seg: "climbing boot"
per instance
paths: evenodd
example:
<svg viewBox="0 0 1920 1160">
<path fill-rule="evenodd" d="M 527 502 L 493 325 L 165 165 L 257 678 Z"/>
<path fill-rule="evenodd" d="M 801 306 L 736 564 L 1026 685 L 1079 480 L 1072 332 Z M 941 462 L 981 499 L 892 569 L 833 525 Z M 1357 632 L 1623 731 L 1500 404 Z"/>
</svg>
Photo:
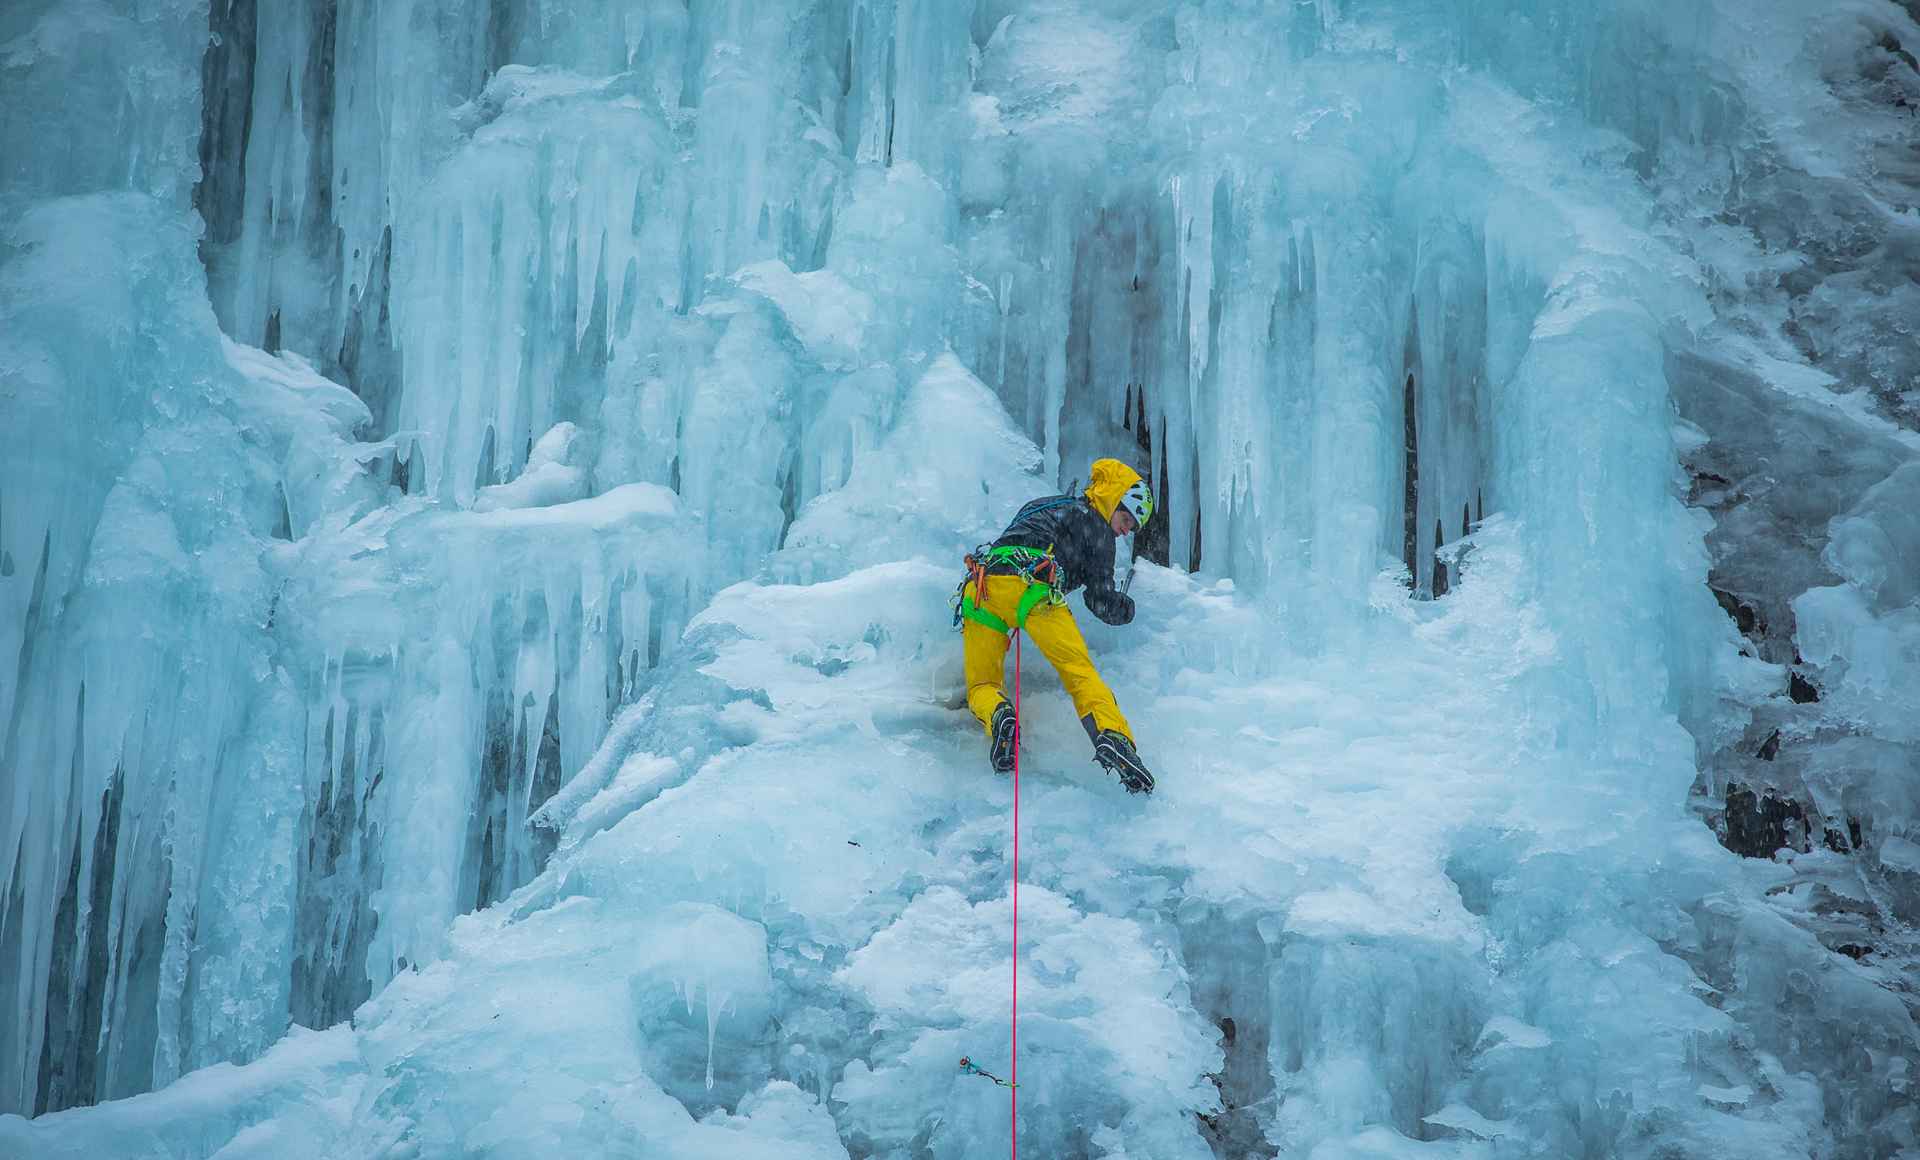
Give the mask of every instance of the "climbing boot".
<svg viewBox="0 0 1920 1160">
<path fill-rule="evenodd" d="M 1151 793 L 1154 788 L 1154 779 L 1141 760 L 1131 740 L 1117 730 L 1107 729 L 1098 732 L 1094 739 L 1094 759 L 1109 772 L 1117 776 L 1129 793 Z"/>
<path fill-rule="evenodd" d="M 1010 704 L 1003 702 L 996 709 L 993 715 L 991 727 L 990 756 L 992 767 L 996 773 L 1009 773 L 1014 769 L 1016 749 L 1018 742 L 1018 724 L 1017 715 Z"/>
</svg>

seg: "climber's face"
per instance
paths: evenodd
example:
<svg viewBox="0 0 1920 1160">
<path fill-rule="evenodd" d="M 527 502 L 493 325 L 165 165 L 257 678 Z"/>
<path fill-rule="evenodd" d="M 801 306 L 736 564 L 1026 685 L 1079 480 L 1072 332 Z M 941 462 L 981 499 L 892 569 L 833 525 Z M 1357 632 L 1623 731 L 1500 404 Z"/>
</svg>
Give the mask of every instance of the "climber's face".
<svg viewBox="0 0 1920 1160">
<path fill-rule="evenodd" d="M 1123 507 L 1116 507 L 1110 519 L 1110 526 L 1116 538 L 1131 534 L 1136 530 L 1137 524 L 1132 514 Z"/>
</svg>

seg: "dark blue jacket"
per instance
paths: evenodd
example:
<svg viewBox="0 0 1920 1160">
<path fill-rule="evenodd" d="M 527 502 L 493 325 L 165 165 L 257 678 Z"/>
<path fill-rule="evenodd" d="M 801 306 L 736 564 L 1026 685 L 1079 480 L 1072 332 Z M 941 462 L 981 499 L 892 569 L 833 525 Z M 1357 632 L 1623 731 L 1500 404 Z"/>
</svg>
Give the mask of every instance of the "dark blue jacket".
<svg viewBox="0 0 1920 1160">
<path fill-rule="evenodd" d="M 1053 496 L 1036 499 L 1023 506 L 994 545 L 1052 549 L 1059 571 L 1057 587 L 1064 595 L 1084 586 L 1086 608 L 1107 624 L 1122 625 L 1129 623 L 1134 616 L 1134 601 L 1115 586 L 1116 539 L 1109 524 L 1084 496 Z M 989 571 L 1012 571 L 1004 564 Z"/>
</svg>

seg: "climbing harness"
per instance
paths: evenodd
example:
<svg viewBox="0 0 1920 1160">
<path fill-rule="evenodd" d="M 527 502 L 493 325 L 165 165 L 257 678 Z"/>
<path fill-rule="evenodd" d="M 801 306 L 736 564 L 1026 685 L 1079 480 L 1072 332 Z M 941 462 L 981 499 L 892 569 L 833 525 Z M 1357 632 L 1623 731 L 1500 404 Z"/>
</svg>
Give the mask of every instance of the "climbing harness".
<svg viewBox="0 0 1920 1160">
<path fill-rule="evenodd" d="M 978 547 L 965 558 L 967 574 L 956 591 L 954 602 L 954 625 L 958 628 L 963 620 L 971 620 L 1004 635 L 1023 628 L 1031 611 L 1042 604 L 1060 605 L 1066 602 L 1059 585 L 1059 567 L 1050 547 L 1044 550 L 1017 545 Z M 999 574 L 1015 574 L 1027 582 L 1016 611 L 1015 623 L 1011 625 L 984 606 L 987 577 L 997 569 L 1006 569 Z"/>
<path fill-rule="evenodd" d="M 1020 546 L 993 546 L 981 545 L 965 558 L 968 573 L 952 598 L 953 628 L 959 629 L 965 620 L 971 619 L 1004 635 L 1009 633 L 1007 622 L 983 608 L 986 576 L 997 565 L 1006 565 L 1015 573 L 1028 579 L 1030 587 L 1023 597 L 1013 628 L 1023 627 L 1028 613 L 1043 600 L 1051 604 L 1065 604 L 1064 594 L 1058 591 L 1058 569 L 1050 548 L 1043 550 Z M 1067 494 L 1031 502 L 1020 509 L 1013 521 L 1014 526 L 1038 514 L 1082 502 L 1077 478 Z M 1031 586 L 1037 580 L 1044 583 L 1047 590 L 1036 593 Z M 971 595 L 966 591 L 970 584 L 974 588 Z"/>
</svg>

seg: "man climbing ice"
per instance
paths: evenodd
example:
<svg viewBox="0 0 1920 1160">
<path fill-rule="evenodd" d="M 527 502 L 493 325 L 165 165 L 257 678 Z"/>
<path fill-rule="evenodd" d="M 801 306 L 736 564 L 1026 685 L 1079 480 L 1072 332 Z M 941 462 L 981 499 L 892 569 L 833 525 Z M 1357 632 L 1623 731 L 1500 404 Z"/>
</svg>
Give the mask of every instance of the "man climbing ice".
<svg viewBox="0 0 1920 1160">
<path fill-rule="evenodd" d="M 1116 541 L 1144 525 L 1155 509 L 1151 491 L 1138 472 L 1116 459 L 1104 458 L 1091 464 L 1091 482 L 1082 494 L 1043 497 L 1026 503 L 995 543 L 967 558 L 969 573 L 959 592 L 968 705 L 987 729 L 992 767 L 1002 773 L 1013 770 L 1018 737 L 1018 718 L 1001 685 L 1011 632 L 1025 631 L 1058 673 L 1092 742 L 1096 761 L 1116 776 L 1130 793 L 1151 793 L 1155 782 L 1138 755 L 1129 726 L 1109 688 L 1094 667 L 1064 596 L 1084 586 L 1086 607 L 1107 624 L 1125 625 L 1134 617 L 1134 602 L 1115 580 Z"/>
</svg>

